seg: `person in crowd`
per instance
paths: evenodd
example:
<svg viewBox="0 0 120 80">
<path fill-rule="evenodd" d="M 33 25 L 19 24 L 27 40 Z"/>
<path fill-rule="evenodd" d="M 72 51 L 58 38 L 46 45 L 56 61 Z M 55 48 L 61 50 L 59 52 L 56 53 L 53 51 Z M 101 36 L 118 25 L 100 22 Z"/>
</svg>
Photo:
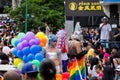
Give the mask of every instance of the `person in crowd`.
<svg viewBox="0 0 120 80">
<path fill-rule="evenodd" d="M 114 71 L 113 67 L 109 64 L 107 65 L 103 68 L 103 75 L 104 73 L 102 80 L 114 80 Z"/>
<path fill-rule="evenodd" d="M 96 48 L 94 51 L 95 57 L 98 57 L 96 58 L 100 59 L 99 55 L 100 53 Z"/>
<path fill-rule="evenodd" d="M 45 28 L 45 33 L 48 37 L 50 30 L 50 29 L 47 22 L 45 24 L 46 30 Z"/>
<path fill-rule="evenodd" d="M 86 28 L 84 30 L 83 28 L 82 35 L 83 33 L 83 38 L 84 42 L 89 41 L 89 30 L 90 29 Z"/>
<path fill-rule="evenodd" d="M 94 29 L 90 29 L 89 32 L 89 42 L 93 43 L 92 42 L 92 40 L 95 34 L 95 30 Z"/>
<path fill-rule="evenodd" d="M 112 62 L 115 68 L 120 64 L 120 55 L 118 53 L 118 48 L 117 47 L 115 48 L 116 47 L 112 48 L 111 55 L 112 53 L 111 58 L 112 61 L 110 62 Z"/>
<path fill-rule="evenodd" d="M 45 58 L 50 59 L 55 63 L 56 67 L 57 73 L 62 73 L 63 72 L 62 69 L 62 65 L 61 54 L 61 50 L 57 48 L 56 49 L 57 37 L 56 35 L 51 35 L 49 38 L 49 44 L 48 42 L 49 46 L 46 48 L 45 54 Z"/>
<path fill-rule="evenodd" d="M 111 26 L 108 22 L 108 18 L 107 17 L 103 17 L 102 20 L 103 24 L 102 22 L 99 27 L 100 29 L 100 42 L 104 45 L 105 45 L 106 48 L 109 48 L 108 41 L 109 43 L 110 37 Z"/>
<path fill-rule="evenodd" d="M 9 64 L 9 57 L 4 53 L 0 52 L 0 64 Z"/>
<path fill-rule="evenodd" d="M 4 80 L 22 80 L 21 76 L 16 72 L 13 70 L 9 70 L 11 71 L 6 71 L 8 72 L 4 73 L 3 78 L 4 76 Z"/>
<path fill-rule="evenodd" d="M 114 80 L 120 80 L 120 65 L 118 65 L 115 70 L 116 71 L 115 78 Z"/>
<path fill-rule="evenodd" d="M 56 74 L 56 67 L 55 63 L 51 60 L 50 59 L 46 59 L 42 61 L 40 67 L 40 76 L 41 76 L 43 80 L 56 80 L 56 76 L 55 78 Z"/>
<path fill-rule="evenodd" d="M 94 33 L 95 31 L 95 33 L 92 39 L 92 42 L 96 49 L 98 49 L 100 44 L 99 41 L 100 43 L 100 35 L 98 29 L 95 29 Z"/>
<path fill-rule="evenodd" d="M 119 43 L 120 39 L 120 27 L 119 25 L 118 30 L 114 35 L 113 38 L 114 36 L 116 43 L 115 41 L 115 45 L 118 49 L 120 52 L 120 41 Z M 119 55 L 120 55 L 120 54 L 119 53 Z"/>
<path fill-rule="evenodd" d="M 104 53 L 103 60 L 104 67 L 107 63 L 108 63 L 110 59 L 110 55 L 108 53 Z"/>
<path fill-rule="evenodd" d="M 88 68 L 88 72 L 89 78 L 94 77 L 98 77 L 98 75 L 96 71 L 95 70 L 95 66 L 99 64 L 98 59 L 99 58 L 93 57 L 89 57 L 89 62 L 90 64 Z"/>
<path fill-rule="evenodd" d="M 72 39 L 68 41 L 68 56 L 70 60 L 74 59 L 76 57 L 78 59 L 79 59 L 81 58 L 77 55 L 80 55 L 82 51 L 82 45 L 81 40 L 80 40 L 78 35 L 72 35 L 71 38 Z"/>
<path fill-rule="evenodd" d="M 88 51 L 86 55 L 87 58 L 91 57 L 95 57 L 93 45 L 90 43 L 88 43 L 87 47 L 87 51 Z"/>
<path fill-rule="evenodd" d="M 100 65 L 96 65 L 95 68 L 96 73 L 97 71 L 98 76 L 98 80 L 102 80 L 103 74 L 102 70 L 102 66 Z"/>
<path fill-rule="evenodd" d="M 57 36 L 58 38 L 56 47 L 61 50 L 62 55 L 61 53 L 62 64 L 62 68 L 63 72 L 67 72 L 67 66 L 68 58 L 67 53 L 68 49 L 66 48 L 68 48 L 67 43 L 68 45 L 67 38 L 67 32 L 64 28 L 64 27 L 57 32 Z"/>
<path fill-rule="evenodd" d="M 117 47 L 113 47 L 111 51 L 110 62 L 112 63 L 114 70 L 116 68 L 119 62 L 118 61 L 120 60 L 118 60 L 120 57 L 118 54 L 118 48 Z"/>
<path fill-rule="evenodd" d="M 30 63 L 25 63 L 27 64 L 23 64 L 25 65 L 23 66 L 21 71 L 23 75 L 23 80 L 38 80 L 37 76 L 38 74 L 38 70 L 36 66 L 34 64 Z M 13 78 L 13 80 L 14 80 L 14 79 Z"/>
</svg>

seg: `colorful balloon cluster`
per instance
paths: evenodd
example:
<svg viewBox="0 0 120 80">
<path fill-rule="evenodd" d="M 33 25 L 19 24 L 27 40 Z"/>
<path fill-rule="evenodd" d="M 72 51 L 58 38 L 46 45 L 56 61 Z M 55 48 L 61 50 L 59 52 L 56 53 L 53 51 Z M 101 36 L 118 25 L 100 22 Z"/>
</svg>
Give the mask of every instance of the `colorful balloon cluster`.
<svg viewBox="0 0 120 80">
<path fill-rule="evenodd" d="M 24 65 L 22 63 L 22 61 L 25 63 L 30 62 L 34 60 L 38 60 L 40 63 L 42 61 L 44 57 L 44 53 L 42 51 L 42 46 L 44 46 L 45 47 L 47 43 L 47 38 L 44 33 L 40 32 L 39 31 L 35 37 L 35 34 L 32 32 L 27 32 L 26 35 L 23 33 L 19 33 L 17 37 L 18 38 L 13 38 L 11 41 L 12 45 L 15 46 L 15 50 L 14 48 L 13 53 L 16 57 L 20 57 L 19 58 L 14 60 L 14 64 L 17 68 L 18 64 L 20 66 Z M 40 43 L 45 44 L 41 46 L 40 44 L 42 44 Z M 17 60 L 20 58 L 22 60 Z M 42 40 L 43 38 L 43 42 Z M 19 64 L 20 63 L 22 64 Z"/>
<path fill-rule="evenodd" d="M 69 72 L 65 72 L 61 74 L 56 74 L 56 80 L 69 80 L 70 76 L 70 73 Z"/>
</svg>

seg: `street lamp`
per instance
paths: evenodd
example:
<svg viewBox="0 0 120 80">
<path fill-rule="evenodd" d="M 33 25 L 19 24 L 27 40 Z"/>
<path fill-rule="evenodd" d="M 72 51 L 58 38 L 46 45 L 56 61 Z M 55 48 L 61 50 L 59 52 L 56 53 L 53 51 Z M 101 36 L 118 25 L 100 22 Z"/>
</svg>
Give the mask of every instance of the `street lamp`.
<svg viewBox="0 0 120 80">
<path fill-rule="evenodd" d="M 25 25 L 25 34 L 27 32 L 28 22 L 28 0 L 26 0 L 26 12 Z"/>
</svg>

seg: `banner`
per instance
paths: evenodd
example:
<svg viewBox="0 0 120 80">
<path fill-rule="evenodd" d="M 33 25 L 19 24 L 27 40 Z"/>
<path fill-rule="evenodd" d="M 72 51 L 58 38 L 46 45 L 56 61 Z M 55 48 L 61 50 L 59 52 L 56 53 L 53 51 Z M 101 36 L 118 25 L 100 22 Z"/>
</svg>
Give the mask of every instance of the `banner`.
<svg viewBox="0 0 120 80">
<path fill-rule="evenodd" d="M 100 16 L 104 15 L 102 7 L 99 2 L 99 0 L 66 0 L 65 9 L 66 7 L 66 16 Z"/>
</svg>

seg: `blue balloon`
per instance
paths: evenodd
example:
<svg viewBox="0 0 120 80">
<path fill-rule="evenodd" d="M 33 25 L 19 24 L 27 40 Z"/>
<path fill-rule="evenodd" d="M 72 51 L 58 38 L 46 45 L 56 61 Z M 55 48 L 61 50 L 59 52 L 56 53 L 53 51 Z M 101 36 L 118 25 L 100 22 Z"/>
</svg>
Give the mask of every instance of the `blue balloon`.
<svg viewBox="0 0 120 80">
<path fill-rule="evenodd" d="M 22 41 L 19 39 L 14 42 L 15 47 L 17 47 L 17 45 Z"/>
<path fill-rule="evenodd" d="M 36 58 L 35 57 L 31 52 L 30 54 L 28 54 L 27 59 L 28 61 L 32 61 Z"/>
<path fill-rule="evenodd" d="M 13 51 L 14 56 L 17 56 L 17 53 L 18 49 L 16 47 Z"/>
<path fill-rule="evenodd" d="M 22 59 L 22 58 L 24 55 L 22 51 L 20 50 L 17 51 L 17 56 Z"/>
<path fill-rule="evenodd" d="M 44 59 L 43 55 L 39 53 L 38 52 L 35 56 L 35 59 L 41 61 Z"/>
<path fill-rule="evenodd" d="M 41 54 L 44 58 L 44 53 L 41 51 L 38 53 L 35 54 Z"/>
<path fill-rule="evenodd" d="M 39 45 L 33 45 L 33 47 L 32 45 L 30 49 L 31 53 L 35 53 L 34 54 L 39 52 L 42 51 L 42 47 Z"/>
<path fill-rule="evenodd" d="M 37 45 L 39 51 L 42 51 L 42 47 L 39 45 Z"/>
<path fill-rule="evenodd" d="M 42 51 L 38 52 L 44 56 L 45 53 Z"/>
<path fill-rule="evenodd" d="M 22 50 L 24 55 L 28 55 L 30 52 L 30 48 L 28 47 L 24 47 L 26 48 L 22 48 L 24 49 Z"/>
<path fill-rule="evenodd" d="M 25 54 L 22 59 L 26 64 L 28 62 L 27 57 Z"/>
</svg>

